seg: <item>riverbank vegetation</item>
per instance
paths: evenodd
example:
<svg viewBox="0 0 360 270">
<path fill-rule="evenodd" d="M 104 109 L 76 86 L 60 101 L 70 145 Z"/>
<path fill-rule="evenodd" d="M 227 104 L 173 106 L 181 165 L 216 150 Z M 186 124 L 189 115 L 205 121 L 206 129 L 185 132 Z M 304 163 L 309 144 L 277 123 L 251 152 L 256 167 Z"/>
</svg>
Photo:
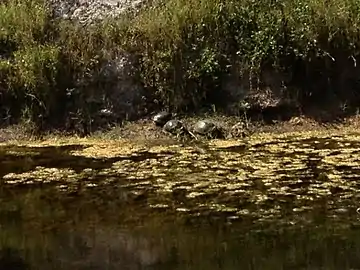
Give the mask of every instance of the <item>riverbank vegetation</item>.
<svg viewBox="0 0 360 270">
<path fill-rule="evenodd" d="M 53 129 L 81 130 L 86 133 L 103 124 L 103 118 L 98 112 L 105 109 L 112 110 L 112 116 L 104 121 L 108 123 L 139 118 L 159 108 L 165 108 L 182 113 L 197 112 L 205 108 L 216 108 L 217 112 L 241 113 L 246 102 L 252 108 L 264 108 L 271 103 L 269 97 L 277 96 L 279 101 L 275 105 L 289 103 L 303 114 L 308 107 L 355 114 L 360 95 L 358 64 L 360 49 L 359 27 L 360 23 L 360 2 L 352 0 L 330 1 L 314 0 L 266 0 L 262 1 L 246 0 L 237 1 L 225 0 L 158 0 L 136 12 L 124 15 L 119 19 L 106 20 L 96 25 L 85 26 L 73 21 L 57 18 L 43 0 L 8 0 L 0 4 L 0 115 L 2 124 L 7 125 L 21 122 L 30 123 L 38 131 Z M 129 113 L 116 92 L 119 88 L 116 83 L 120 75 L 108 68 L 117 58 L 131 55 L 125 60 L 131 63 L 131 69 L 127 74 L 134 83 L 125 90 L 131 92 L 141 88 L 140 97 L 132 100 L 135 112 Z M 272 84 L 265 78 L 268 73 L 272 79 Z M 259 102 L 261 96 L 265 96 L 265 102 Z M 235 82 L 228 88 L 227 82 Z"/>
</svg>

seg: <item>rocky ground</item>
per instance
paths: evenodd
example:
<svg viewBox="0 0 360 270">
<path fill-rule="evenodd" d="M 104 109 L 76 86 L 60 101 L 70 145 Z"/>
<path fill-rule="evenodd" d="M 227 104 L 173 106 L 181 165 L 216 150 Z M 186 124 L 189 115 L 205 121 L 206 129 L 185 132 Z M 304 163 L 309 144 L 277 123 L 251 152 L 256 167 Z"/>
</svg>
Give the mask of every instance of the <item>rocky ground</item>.
<svg viewBox="0 0 360 270">
<path fill-rule="evenodd" d="M 146 3 L 150 1 L 146 0 L 49 0 L 50 7 L 53 9 L 54 15 L 55 17 L 62 18 L 79 21 L 82 24 L 90 24 L 103 19 L 111 17 L 117 17 L 123 14 L 128 11 L 136 12 Z"/>
</svg>

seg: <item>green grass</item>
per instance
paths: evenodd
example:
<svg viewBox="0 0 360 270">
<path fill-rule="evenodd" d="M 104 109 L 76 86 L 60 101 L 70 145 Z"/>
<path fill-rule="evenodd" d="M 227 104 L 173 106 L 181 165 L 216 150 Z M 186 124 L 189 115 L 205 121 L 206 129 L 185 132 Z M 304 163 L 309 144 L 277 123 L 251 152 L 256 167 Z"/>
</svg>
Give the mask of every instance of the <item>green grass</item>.
<svg viewBox="0 0 360 270">
<path fill-rule="evenodd" d="M 86 100 L 93 99 L 101 100 L 104 95 L 116 108 L 117 100 L 111 100 L 112 91 L 100 70 L 106 61 L 123 52 L 131 52 L 137 59 L 135 79 L 145 87 L 150 98 L 147 105 L 156 99 L 159 106 L 179 111 L 193 111 L 213 103 L 218 107 L 225 106 L 227 101 L 223 94 L 222 84 L 230 70 L 237 70 L 240 74 L 248 72 L 255 78 L 260 78 L 261 72 L 267 68 L 296 72 L 296 66 L 299 62 L 306 67 L 307 72 L 314 73 L 316 69 L 333 71 L 355 63 L 350 61 L 359 56 L 360 2 L 353 0 L 334 1 L 310 0 L 257 1 L 253 0 L 177 0 L 157 1 L 150 7 L 146 7 L 136 16 L 130 13 L 118 20 L 108 20 L 95 27 L 84 27 L 65 21 L 52 19 L 42 0 L 9 0 L 0 4 L 0 54 L 8 56 L 0 60 L 0 86 L 3 118 L 7 112 L 13 120 L 24 118 L 35 123 L 39 128 L 66 126 L 71 114 L 76 114 L 79 122 L 90 122 L 98 108 L 90 105 Z M 294 85 L 304 92 L 318 91 L 303 85 L 301 81 L 293 81 Z M 337 78 L 329 75 L 333 81 Z M 329 91 L 336 91 L 329 87 Z"/>
</svg>

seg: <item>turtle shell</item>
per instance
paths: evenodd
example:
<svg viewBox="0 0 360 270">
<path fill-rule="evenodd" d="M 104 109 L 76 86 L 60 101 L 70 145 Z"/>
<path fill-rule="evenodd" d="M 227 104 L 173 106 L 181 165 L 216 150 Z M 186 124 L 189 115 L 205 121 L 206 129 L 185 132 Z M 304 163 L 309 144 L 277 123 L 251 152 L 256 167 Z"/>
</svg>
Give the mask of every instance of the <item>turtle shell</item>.
<svg viewBox="0 0 360 270">
<path fill-rule="evenodd" d="M 216 125 L 208 121 L 202 120 L 200 121 L 199 121 L 195 124 L 194 129 L 195 132 L 201 135 L 206 135 L 211 133 L 215 131 L 216 129 Z"/>
<path fill-rule="evenodd" d="M 163 126 L 164 130 L 168 132 L 173 133 L 177 132 L 183 129 L 183 124 L 178 120 L 170 120 Z"/>
<path fill-rule="evenodd" d="M 156 114 L 153 118 L 153 122 L 158 126 L 163 126 L 171 119 L 172 115 L 171 113 L 164 111 L 162 112 L 160 112 Z"/>
</svg>

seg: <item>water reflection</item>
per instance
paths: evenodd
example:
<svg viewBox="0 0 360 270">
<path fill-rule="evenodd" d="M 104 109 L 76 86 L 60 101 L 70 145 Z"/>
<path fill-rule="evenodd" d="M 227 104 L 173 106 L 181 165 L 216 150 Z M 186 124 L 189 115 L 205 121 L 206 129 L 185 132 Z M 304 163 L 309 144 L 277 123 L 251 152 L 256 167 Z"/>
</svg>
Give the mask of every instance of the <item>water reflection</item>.
<svg viewBox="0 0 360 270">
<path fill-rule="evenodd" d="M 195 269 L 354 269 L 360 269 L 360 224 L 356 213 L 341 212 L 341 218 L 335 219 L 328 217 L 321 206 L 311 212 L 302 223 L 283 223 L 285 218 L 261 224 L 248 220 L 238 220 L 231 222 L 222 216 L 194 217 L 165 210 L 151 210 L 143 204 L 125 206 L 117 196 L 104 198 L 95 196 L 88 191 L 78 195 L 76 200 L 69 194 L 56 194 L 56 190 L 51 188 L 26 190 L 19 190 L 14 194 L 3 188 L 0 195 L 3 199 L 0 223 L 1 228 L 0 235 L 0 269 Z"/>
</svg>

